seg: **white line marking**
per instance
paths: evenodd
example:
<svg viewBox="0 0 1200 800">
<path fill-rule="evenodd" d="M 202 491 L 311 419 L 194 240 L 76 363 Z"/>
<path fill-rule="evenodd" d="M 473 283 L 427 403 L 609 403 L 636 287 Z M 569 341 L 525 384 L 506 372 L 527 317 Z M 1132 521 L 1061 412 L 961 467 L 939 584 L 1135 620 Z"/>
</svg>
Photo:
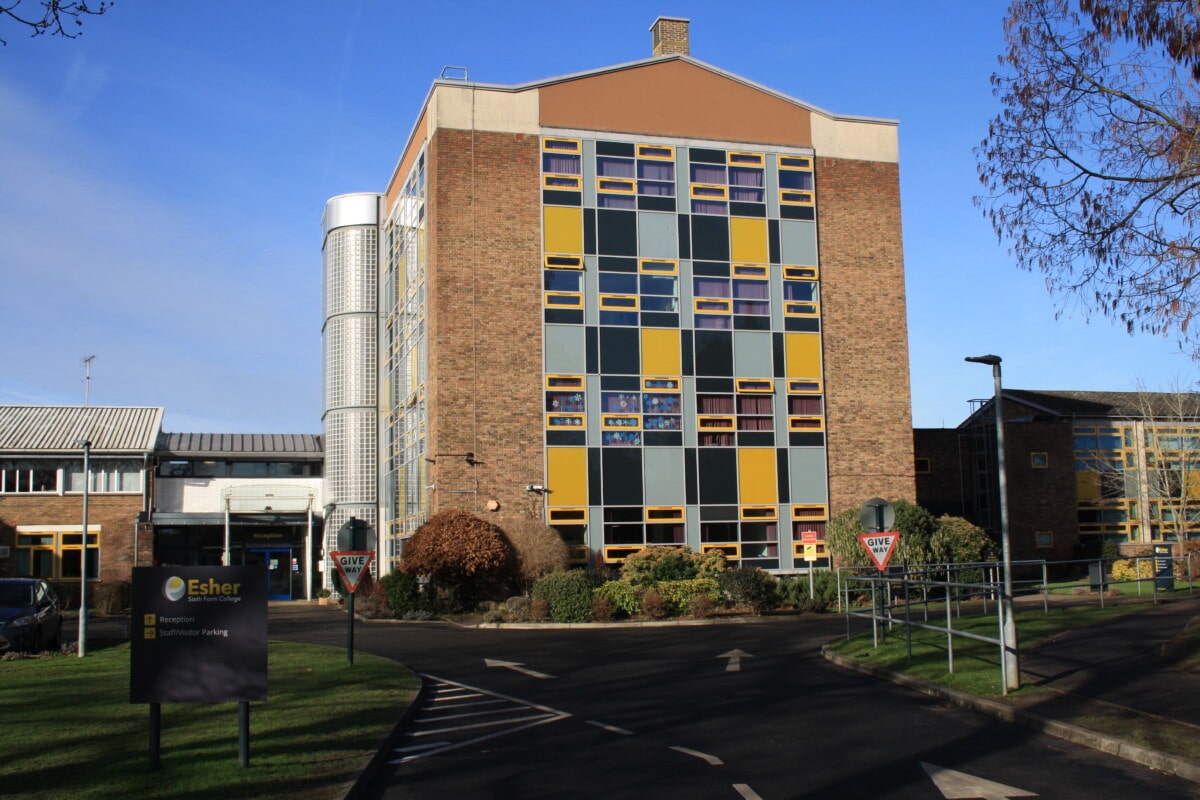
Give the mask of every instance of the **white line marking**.
<svg viewBox="0 0 1200 800">
<path fill-rule="evenodd" d="M 467 694 L 461 693 L 448 693 L 448 694 L 436 696 L 433 700 L 435 703 L 477 698 L 483 696 L 481 693 L 471 693 Z"/>
<path fill-rule="evenodd" d="M 485 659 L 485 666 L 491 668 L 506 668 L 539 679 L 553 679 L 555 676 L 539 672 L 526 667 L 522 663 L 488 659 Z"/>
<path fill-rule="evenodd" d="M 531 721 L 546 720 L 554 715 L 538 714 L 537 716 L 509 718 L 487 722 L 483 722 L 474 724 L 442 728 L 432 730 L 415 732 L 411 735 L 415 737 L 435 735 L 442 735 L 453 732 L 489 727 L 495 727 L 499 725 L 508 725 Z"/>
<path fill-rule="evenodd" d="M 464 708 L 500 704 L 508 701 L 500 699 L 489 699 L 471 702 L 458 703 L 444 706 L 440 708 L 435 708 L 432 704 L 428 704 L 422 707 L 422 711 L 435 711 L 440 712 Z"/>
<path fill-rule="evenodd" d="M 546 706 L 532 703 L 499 693 L 485 690 L 461 684 L 454 684 L 456 685 L 488 696 L 505 700 L 527 707 L 536 709 L 564 717 L 572 716 L 567 712 L 562 711 Z M 445 680 L 428 674 L 422 674 L 422 677 L 441 682 L 446 682 Z"/>
<path fill-rule="evenodd" d="M 482 711 L 478 711 L 458 714 L 444 714 L 424 717 L 414 720 L 414 724 L 425 724 L 441 722 L 447 720 L 471 718 L 471 717 L 492 716 L 498 714 L 511 713 L 511 709 L 507 707 Z"/>
<path fill-rule="evenodd" d="M 626 730 L 618 727 L 605 724 L 597 721 L 590 720 L 586 723 L 610 732 L 625 735 L 633 735 L 633 731 Z"/>
<path fill-rule="evenodd" d="M 723 761 L 717 757 L 697 751 L 678 746 L 672 746 L 668 749 L 705 760 L 709 765 L 716 766 L 723 765 Z"/>
<path fill-rule="evenodd" d="M 762 800 L 761 796 L 755 792 L 746 784 L 734 784 L 733 787 L 745 800 Z"/>
<path fill-rule="evenodd" d="M 405 747 L 394 748 L 393 753 L 402 753 L 417 752 L 430 749 L 435 747 L 439 747 L 451 744 L 451 742 L 431 742 L 423 744 Z"/>
</svg>

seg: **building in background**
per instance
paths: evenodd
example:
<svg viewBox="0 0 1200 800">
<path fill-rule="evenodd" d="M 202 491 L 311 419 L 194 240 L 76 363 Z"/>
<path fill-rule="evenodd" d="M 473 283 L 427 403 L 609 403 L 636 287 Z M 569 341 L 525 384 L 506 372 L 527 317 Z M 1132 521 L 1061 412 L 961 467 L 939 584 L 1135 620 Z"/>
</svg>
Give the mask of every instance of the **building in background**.
<svg viewBox="0 0 1200 800">
<path fill-rule="evenodd" d="M 128 581 L 133 565 L 151 563 L 152 541 L 147 521 L 150 508 L 152 459 L 164 411 L 158 407 L 59 406 L 0 406 L 0 575 L 38 577 L 57 582 L 77 582 L 82 578 L 84 486 L 88 487 L 87 579 L 109 582 Z M 84 441 L 89 442 L 90 483 L 84 478 Z"/>
<path fill-rule="evenodd" d="M 332 197 L 324 213 L 326 542 L 347 517 L 368 518 L 378 526 L 382 571 L 395 566 L 405 538 L 436 510 L 457 506 L 494 520 L 541 518 L 561 531 L 580 563 L 600 557 L 613 563 L 648 544 L 723 550 L 734 562 L 785 571 L 800 566 L 804 532 L 822 533 L 827 516 L 875 496 L 913 499 L 914 486 L 896 122 L 829 113 L 690 57 L 687 20 L 659 17 L 652 27 L 653 55 L 645 60 L 517 86 L 499 86 L 446 78 L 435 81 L 383 192 Z"/>
<path fill-rule="evenodd" d="M 262 565 L 268 570 L 268 595 L 271 600 L 310 599 L 318 587 L 322 517 L 323 454 L 320 436 L 305 434 L 212 434 L 162 433 L 158 438 L 151 519 L 154 537 L 153 557 L 156 564 L 199 565 Z"/>
<path fill-rule="evenodd" d="M 1127 550 L 1157 543 L 1200 540 L 1200 393 L 1040 391 L 1007 389 L 1003 391 L 1009 524 L 1014 559 L 1058 559 L 1099 555 L 1105 540 Z M 919 429 L 915 431 L 917 501 L 933 512 L 964 516 L 995 535 L 999 530 L 998 484 L 993 400 L 978 402 L 975 411 L 956 429 Z"/>
</svg>

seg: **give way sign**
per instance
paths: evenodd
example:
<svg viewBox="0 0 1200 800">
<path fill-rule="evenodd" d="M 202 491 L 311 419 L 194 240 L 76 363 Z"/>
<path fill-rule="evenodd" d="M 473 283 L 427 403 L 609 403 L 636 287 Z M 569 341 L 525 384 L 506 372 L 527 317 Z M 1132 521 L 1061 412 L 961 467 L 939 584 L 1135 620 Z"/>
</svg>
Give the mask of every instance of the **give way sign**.
<svg viewBox="0 0 1200 800">
<path fill-rule="evenodd" d="M 857 538 L 878 570 L 882 572 L 886 570 L 888 563 L 894 552 L 901 535 L 897 530 L 888 532 L 859 534 Z"/>
<path fill-rule="evenodd" d="M 374 551 L 332 551 L 330 554 L 333 559 L 342 578 L 344 584 L 348 592 L 354 593 L 362 577 L 366 572 L 374 555 Z"/>
</svg>

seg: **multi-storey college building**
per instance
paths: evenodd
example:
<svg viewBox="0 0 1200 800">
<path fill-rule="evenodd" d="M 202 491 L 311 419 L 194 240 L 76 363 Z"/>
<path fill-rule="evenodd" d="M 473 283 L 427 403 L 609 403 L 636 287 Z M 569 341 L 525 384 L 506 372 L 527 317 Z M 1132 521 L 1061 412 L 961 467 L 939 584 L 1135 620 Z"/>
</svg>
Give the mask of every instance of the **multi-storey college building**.
<svg viewBox="0 0 1200 800">
<path fill-rule="evenodd" d="M 513 87 L 444 79 L 435 81 L 384 192 L 335 196 L 324 212 L 326 544 L 349 516 L 368 519 L 378 527 L 383 572 L 397 560 L 404 540 L 434 511 L 459 506 L 499 523 L 516 518 L 543 519 L 562 533 L 578 560 L 618 560 L 647 544 L 686 544 L 696 549 L 718 548 L 742 563 L 783 570 L 803 565 L 797 548 L 805 531 L 821 531 L 827 516 L 874 496 L 914 498 L 914 481 L 896 122 L 831 114 L 690 57 L 687 20 L 660 17 L 654 24 L 652 58 Z"/>
</svg>

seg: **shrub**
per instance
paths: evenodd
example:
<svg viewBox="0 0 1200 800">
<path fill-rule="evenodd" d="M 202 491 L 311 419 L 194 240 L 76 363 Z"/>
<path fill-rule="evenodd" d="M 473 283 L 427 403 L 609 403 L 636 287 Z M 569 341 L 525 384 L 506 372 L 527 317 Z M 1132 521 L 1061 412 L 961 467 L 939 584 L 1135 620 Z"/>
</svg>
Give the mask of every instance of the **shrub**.
<svg viewBox="0 0 1200 800">
<path fill-rule="evenodd" d="M 717 580 L 713 578 L 698 578 L 689 580 L 665 581 L 659 583 L 653 588 L 661 595 L 667 614 L 672 616 L 681 615 L 690 609 L 693 598 L 702 595 L 708 595 L 714 606 L 720 598 L 720 590 Z"/>
<path fill-rule="evenodd" d="M 642 594 L 640 603 L 642 615 L 648 619 L 655 620 L 664 618 L 667 614 L 667 610 L 666 605 L 661 595 L 656 589 L 651 587 L 646 589 Z"/>
<path fill-rule="evenodd" d="M 698 619 L 706 619 L 712 616 L 716 608 L 716 603 L 710 595 L 706 594 L 697 594 L 691 598 L 689 605 L 689 612 L 692 617 Z"/>
<path fill-rule="evenodd" d="M 453 607 L 469 608 L 509 579 L 514 567 L 515 558 L 511 545 L 498 527 L 460 509 L 451 509 L 432 515 L 405 544 L 400 561 L 400 570 L 411 575 L 429 575 L 446 590 Z"/>
<path fill-rule="evenodd" d="M 606 581 L 594 590 L 597 596 L 602 596 L 607 600 L 614 615 L 618 617 L 627 617 L 636 614 L 640 608 L 637 588 L 630 584 L 622 581 Z"/>
<path fill-rule="evenodd" d="M 550 619 L 555 622 L 568 623 L 588 622 L 591 618 L 593 588 L 591 575 L 583 571 L 563 571 L 544 576 L 533 586 L 532 595 L 535 600 L 544 600 L 547 604 Z"/>
<path fill-rule="evenodd" d="M 592 619 L 597 622 L 609 622 L 613 620 L 614 616 L 614 610 L 612 605 L 608 598 L 602 594 L 597 593 L 593 596 L 592 607 Z"/>
<path fill-rule="evenodd" d="M 686 547 L 662 546 L 655 546 L 645 548 L 625 559 L 622 566 L 622 580 L 634 586 L 651 586 L 662 581 L 685 580 L 696 576 L 695 553 Z"/>
<path fill-rule="evenodd" d="M 131 603 L 131 583 L 122 581 L 105 581 L 89 586 L 88 596 L 89 604 L 98 613 L 104 615 L 114 615 L 129 610 Z"/>
<path fill-rule="evenodd" d="M 1114 581 L 1131 581 L 1141 579 L 1153 578 L 1156 573 L 1154 559 L 1148 558 L 1144 559 L 1120 559 L 1112 562 L 1111 574 Z"/>
<path fill-rule="evenodd" d="M 780 603 L 803 612 L 824 610 L 837 603 L 837 581 L 835 572 L 827 570 L 815 570 L 812 574 L 812 585 L 810 598 L 810 579 L 808 575 L 787 576 L 779 579 L 777 587 Z"/>
<path fill-rule="evenodd" d="M 530 617 L 530 599 L 524 596 L 517 596 L 508 598 L 505 605 L 508 613 L 515 621 L 527 621 Z"/>
<path fill-rule="evenodd" d="M 544 621 L 549 618 L 549 604 L 545 599 L 539 598 L 535 598 L 530 601 L 529 608 L 529 615 L 531 620 L 536 621 Z"/>
<path fill-rule="evenodd" d="M 528 593 L 537 580 L 551 573 L 569 569 L 568 548 L 556 530 L 533 520 L 517 520 L 504 526 L 504 533 L 515 555 L 515 579 L 518 589 L 523 593 Z"/>
<path fill-rule="evenodd" d="M 735 605 L 748 607 L 756 614 L 760 615 L 777 606 L 778 599 L 773 578 L 767 573 L 755 567 L 738 567 L 721 573 L 717 579 L 722 593 Z"/>
<path fill-rule="evenodd" d="M 391 572 L 380 579 L 379 584 L 384 593 L 387 607 L 398 617 L 403 617 L 410 611 L 424 607 L 420 584 L 416 577 L 400 572 Z"/>
<path fill-rule="evenodd" d="M 391 617 L 395 613 L 390 609 L 387 589 L 379 582 L 364 580 L 357 588 L 355 594 L 355 612 L 366 617 Z"/>
</svg>

